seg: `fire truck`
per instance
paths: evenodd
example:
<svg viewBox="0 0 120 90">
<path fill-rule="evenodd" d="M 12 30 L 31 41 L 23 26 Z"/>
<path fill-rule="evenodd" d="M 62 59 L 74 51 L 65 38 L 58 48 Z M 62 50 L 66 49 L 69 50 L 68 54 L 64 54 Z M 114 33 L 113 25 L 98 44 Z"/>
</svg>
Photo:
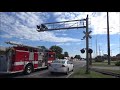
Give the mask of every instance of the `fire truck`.
<svg viewBox="0 0 120 90">
<path fill-rule="evenodd" d="M 49 64 L 54 60 L 55 60 L 55 52 L 53 52 L 49 50 L 43 50 L 42 48 L 34 47 L 26 45 L 21 44 L 17 44 L 9 41 L 10 42 L 6 42 L 7 44 L 11 44 L 15 46 L 13 46 L 8 48 L 5 52 L 5 54 L 0 56 L 0 73 L 11 73 L 24 72 L 24 74 L 28 74 L 32 73 L 35 69 L 46 68 L 48 68 Z"/>
</svg>

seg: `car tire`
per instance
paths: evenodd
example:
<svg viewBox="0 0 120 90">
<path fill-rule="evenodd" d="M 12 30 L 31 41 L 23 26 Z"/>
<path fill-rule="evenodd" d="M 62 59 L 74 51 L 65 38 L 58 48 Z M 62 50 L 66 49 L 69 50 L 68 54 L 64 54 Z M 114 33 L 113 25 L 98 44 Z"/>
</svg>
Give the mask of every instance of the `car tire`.
<svg viewBox="0 0 120 90">
<path fill-rule="evenodd" d="M 66 74 L 67 76 L 69 73 L 69 69 L 68 67 Z"/>
<path fill-rule="evenodd" d="M 75 69 L 72 69 L 72 73 L 74 70 Z"/>
<path fill-rule="evenodd" d="M 74 65 L 72 70 L 73 72 L 74 70 Z"/>
<path fill-rule="evenodd" d="M 50 67 L 48 66 L 45 68 L 48 69 Z"/>
<path fill-rule="evenodd" d="M 24 74 L 28 75 L 32 73 L 33 72 L 33 68 L 31 64 L 30 66 L 29 64 L 25 67 Z"/>
</svg>

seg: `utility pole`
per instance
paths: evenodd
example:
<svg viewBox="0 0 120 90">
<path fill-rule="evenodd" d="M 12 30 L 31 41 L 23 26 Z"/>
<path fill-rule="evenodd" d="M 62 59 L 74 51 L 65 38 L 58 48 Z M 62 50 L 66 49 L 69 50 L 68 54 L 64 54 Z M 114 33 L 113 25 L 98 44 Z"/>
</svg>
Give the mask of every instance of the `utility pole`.
<svg viewBox="0 0 120 90">
<path fill-rule="evenodd" d="M 97 34 L 96 36 L 96 58 L 97 56 Z"/>
<path fill-rule="evenodd" d="M 109 15 L 107 11 L 107 39 L 108 51 L 108 65 L 110 65 L 110 42 L 109 29 Z"/>
<path fill-rule="evenodd" d="M 101 51 L 100 53 L 101 49 L 100 51 L 100 46 L 99 44 L 99 56 L 101 56 Z"/>
<path fill-rule="evenodd" d="M 86 23 L 86 35 L 87 33 L 86 38 L 86 61 L 87 59 L 86 66 L 86 74 L 90 73 L 89 70 L 89 60 L 88 53 L 89 45 L 88 41 L 89 43 L 88 34 L 88 16 L 87 14 Z"/>
</svg>

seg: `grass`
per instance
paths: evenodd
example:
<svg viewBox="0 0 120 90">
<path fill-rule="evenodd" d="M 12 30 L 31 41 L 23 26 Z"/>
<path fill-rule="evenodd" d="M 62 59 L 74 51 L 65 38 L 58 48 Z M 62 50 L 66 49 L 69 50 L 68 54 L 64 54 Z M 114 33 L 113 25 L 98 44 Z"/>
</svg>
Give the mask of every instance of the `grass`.
<svg viewBox="0 0 120 90">
<path fill-rule="evenodd" d="M 81 68 L 79 69 L 76 71 L 74 71 L 76 72 L 69 77 L 72 78 L 114 78 L 112 76 L 106 75 L 92 71 L 90 71 L 90 74 L 85 74 L 85 68 Z"/>
<path fill-rule="evenodd" d="M 111 72 L 115 73 L 120 74 L 120 70 L 116 70 L 104 69 L 100 69 L 107 72 Z"/>
<path fill-rule="evenodd" d="M 111 65 L 108 65 L 108 62 L 104 61 L 106 62 L 94 62 L 93 61 L 92 66 L 109 66 L 107 67 L 111 66 L 109 67 L 114 66 L 115 66 L 115 62 L 117 61 L 111 61 Z"/>
</svg>

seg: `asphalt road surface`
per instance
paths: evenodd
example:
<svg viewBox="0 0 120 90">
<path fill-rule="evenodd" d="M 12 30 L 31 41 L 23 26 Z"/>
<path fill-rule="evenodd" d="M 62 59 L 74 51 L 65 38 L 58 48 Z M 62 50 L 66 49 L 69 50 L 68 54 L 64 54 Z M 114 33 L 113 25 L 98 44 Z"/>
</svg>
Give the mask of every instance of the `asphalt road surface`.
<svg viewBox="0 0 120 90">
<path fill-rule="evenodd" d="M 86 65 L 86 61 L 73 61 L 74 67 L 74 71 L 69 73 L 69 75 L 65 75 L 64 73 L 60 73 L 50 74 L 49 70 L 47 69 L 43 69 L 37 70 L 29 75 L 25 75 L 21 73 L 17 73 L 8 75 L 4 75 L 0 76 L 0 78 L 67 78 L 72 74 L 73 74 L 75 70 L 79 69 L 79 67 L 82 67 Z"/>
</svg>

